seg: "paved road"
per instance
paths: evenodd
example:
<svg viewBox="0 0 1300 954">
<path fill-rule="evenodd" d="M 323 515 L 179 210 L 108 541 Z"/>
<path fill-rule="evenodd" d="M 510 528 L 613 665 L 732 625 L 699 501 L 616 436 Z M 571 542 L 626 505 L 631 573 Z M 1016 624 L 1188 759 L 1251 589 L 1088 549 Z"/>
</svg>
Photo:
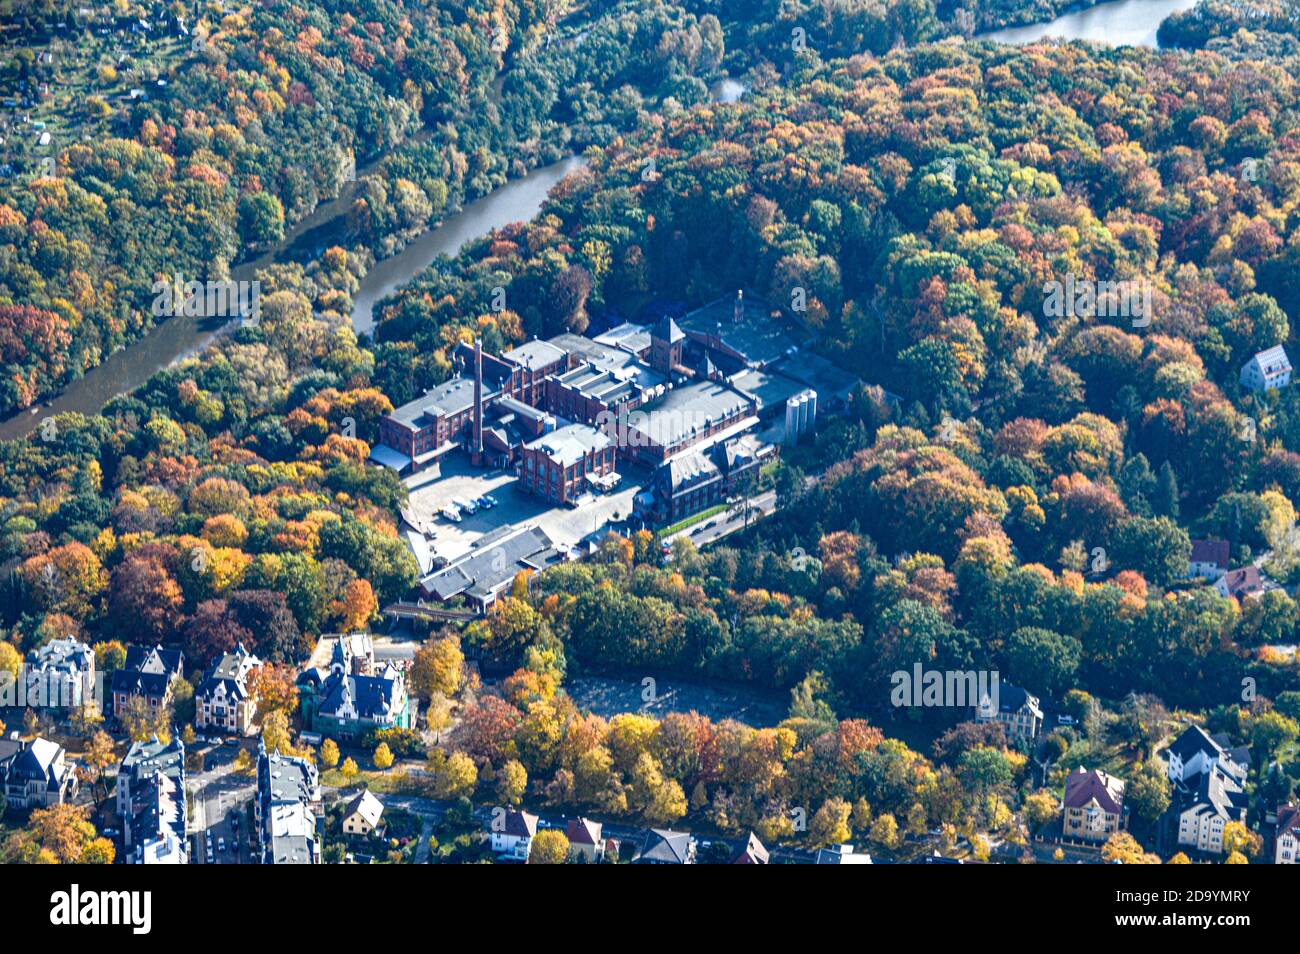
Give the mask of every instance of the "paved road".
<svg viewBox="0 0 1300 954">
<path fill-rule="evenodd" d="M 251 854 L 247 846 L 246 804 L 255 796 L 256 778 L 236 773 L 232 765 L 237 747 L 197 743 L 192 749 L 204 752 L 206 763 L 204 771 L 191 774 L 186 781 L 193 807 L 190 822 L 192 863 L 252 863 Z M 205 835 L 211 831 L 213 852 L 208 854 Z M 238 813 L 239 821 L 237 826 L 231 822 L 231 810 Z M 223 854 L 217 847 L 223 837 L 227 848 Z"/>
<path fill-rule="evenodd" d="M 679 531 L 664 539 L 668 541 L 683 537 L 689 539 L 698 546 L 706 545 L 745 528 L 747 524 L 743 505 L 736 505 L 729 510 Z M 751 525 L 762 516 L 771 515 L 776 509 L 776 491 L 768 491 L 750 498 L 748 524 Z"/>
</svg>

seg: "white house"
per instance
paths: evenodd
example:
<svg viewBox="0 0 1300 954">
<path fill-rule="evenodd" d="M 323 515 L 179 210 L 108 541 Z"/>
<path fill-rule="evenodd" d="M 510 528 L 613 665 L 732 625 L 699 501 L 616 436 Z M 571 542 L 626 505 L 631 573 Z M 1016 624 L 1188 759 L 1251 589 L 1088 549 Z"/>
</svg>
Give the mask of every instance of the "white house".
<svg viewBox="0 0 1300 954">
<path fill-rule="evenodd" d="M 531 848 L 531 843 L 537 832 L 539 816 L 530 813 L 511 809 L 502 814 L 494 814 L 490 826 L 490 840 L 492 851 L 500 857 L 508 860 L 527 861 Z"/>
<path fill-rule="evenodd" d="M 1277 821 L 1275 847 L 1275 864 L 1300 864 L 1300 805 L 1286 805 L 1279 808 Z"/>
<path fill-rule="evenodd" d="M 1249 753 L 1243 748 L 1228 749 L 1223 738 L 1212 737 L 1198 726 L 1191 726 L 1165 751 L 1168 776 L 1175 785 L 1169 813 L 1176 822 L 1178 845 L 1216 854 L 1223 852 L 1223 833 L 1228 822 L 1245 820 L 1247 804 L 1245 789 Z"/>
<path fill-rule="evenodd" d="M 1292 365 L 1283 346 L 1279 345 L 1255 354 L 1242 368 L 1240 374 L 1240 384 L 1251 391 L 1258 391 L 1283 388 L 1289 385 L 1291 379 Z"/>
<path fill-rule="evenodd" d="M 1228 571 L 1230 551 L 1229 542 L 1221 540 L 1192 540 L 1188 576 L 1194 578 L 1198 577 L 1216 581 Z"/>
<path fill-rule="evenodd" d="M 36 738 L 29 742 L 16 739 L 0 740 L 0 791 L 10 808 L 25 809 L 50 807 L 71 800 L 77 792 L 78 782 L 73 766 L 66 760 L 66 752 L 61 745 L 43 738 Z"/>
</svg>

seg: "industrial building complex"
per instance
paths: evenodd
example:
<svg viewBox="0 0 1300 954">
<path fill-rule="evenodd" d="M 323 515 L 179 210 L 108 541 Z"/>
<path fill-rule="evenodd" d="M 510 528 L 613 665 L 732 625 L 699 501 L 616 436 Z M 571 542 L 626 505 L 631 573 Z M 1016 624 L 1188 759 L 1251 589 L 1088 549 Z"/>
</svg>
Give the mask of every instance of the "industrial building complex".
<svg viewBox="0 0 1300 954">
<path fill-rule="evenodd" d="M 485 351 L 480 342 L 458 344 L 452 356 L 455 376 L 382 418 L 372 460 L 408 476 L 442 464 L 451 451 L 461 450 L 474 468 L 515 473 L 519 490 L 547 507 L 573 507 L 619 486 L 625 473 L 635 474 L 637 489 L 627 515 L 643 526 L 667 526 L 725 502 L 742 480 L 756 478 L 761 462 L 813 430 L 819 409 L 846 401 L 857 379 L 804 348 L 787 320 L 741 290 L 677 318 L 664 314 L 653 325 L 621 324 L 591 338 L 566 332 L 546 340 L 535 339 L 496 356 Z M 459 596 L 486 607 L 520 570 L 538 568 L 565 556 L 543 529 L 506 525 L 452 557 L 438 556 L 420 537 L 426 528 L 407 532 L 422 567 L 424 594 L 443 601 Z M 457 522 L 480 503 L 457 498 L 437 510 L 442 517 Z"/>
</svg>

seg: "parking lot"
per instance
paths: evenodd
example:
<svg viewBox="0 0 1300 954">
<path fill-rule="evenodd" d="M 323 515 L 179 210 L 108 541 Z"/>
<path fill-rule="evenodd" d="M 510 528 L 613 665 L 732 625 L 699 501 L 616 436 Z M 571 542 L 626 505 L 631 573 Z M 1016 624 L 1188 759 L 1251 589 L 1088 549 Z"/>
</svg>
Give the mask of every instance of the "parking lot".
<svg viewBox="0 0 1300 954">
<path fill-rule="evenodd" d="M 468 551 L 479 537 L 506 524 L 541 527 L 558 546 L 571 547 L 597 530 L 630 516 L 634 496 L 642 489 L 644 479 L 640 471 L 619 469 L 624 479 L 612 493 L 593 495 L 575 507 L 554 506 L 519 489 L 517 476 L 511 471 L 482 470 L 472 467 L 461 452 L 452 452 L 443 458 L 440 477 L 422 472 L 404 480 L 410 494 L 408 509 L 416 520 L 435 532 L 430 546 L 436 554 L 450 560 Z M 498 501 L 497 506 L 471 514 L 465 513 L 459 523 L 448 520 L 440 512 L 457 498 L 473 501 L 489 493 Z"/>
</svg>

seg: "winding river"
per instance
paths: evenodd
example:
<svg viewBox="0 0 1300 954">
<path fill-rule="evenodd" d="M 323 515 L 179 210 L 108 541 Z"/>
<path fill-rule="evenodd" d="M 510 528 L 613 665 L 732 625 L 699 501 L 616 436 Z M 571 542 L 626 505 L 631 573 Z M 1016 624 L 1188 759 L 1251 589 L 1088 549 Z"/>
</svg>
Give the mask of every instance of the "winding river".
<svg viewBox="0 0 1300 954">
<path fill-rule="evenodd" d="M 466 243 L 510 223 L 529 219 L 539 210 L 552 186 L 583 161 L 573 157 L 535 170 L 468 205 L 416 239 L 400 253 L 376 264 L 365 276 L 354 299 L 352 321 L 360 333 L 373 329 L 373 307 L 381 300 L 414 278 L 440 254 L 454 255 Z M 0 421 L 0 441 L 25 437 L 46 415 L 68 412 L 95 413 L 116 395 L 136 389 L 157 371 L 199 351 L 233 324 L 224 319 L 174 317 L 160 324 L 135 343 L 116 352 L 68 386 L 58 396 Z M 1170 13 L 1191 7 L 1197 0 L 1114 0 L 1063 15 L 1050 23 L 992 31 L 977 38 L 1022 45 L 1046 37 L 1101 41 L 1124 45 L 1155 45 L 1158 25 Z M 256 270 L 276 261 L 300 260 L 323 246 L 350 205 L 354 186 L 348 185 L 339 197 L 318 207 L 311 216 L 296 225 L 281 243 L 256 259 L 231 269 L 234 280 L 250 280 Z M 736 79 L 721 79 L 711 89 L 717 102 L 733 102 L 745 93 L 746 86 Z"/>
<path fill-rule="evenodd" d="M 980 34 L 977 38 L 1010 44 L 1028 44 L 1047 37 L 1102 42 L 1118 46 L 1156 46 L 1158 26 L 1169 15 L 1195 6 L 1197 0 L 1110 0 L 1101 4 L 1067 13 L 1050 22 L 1020 27 L 1012 27 Z"/>
</svg>

